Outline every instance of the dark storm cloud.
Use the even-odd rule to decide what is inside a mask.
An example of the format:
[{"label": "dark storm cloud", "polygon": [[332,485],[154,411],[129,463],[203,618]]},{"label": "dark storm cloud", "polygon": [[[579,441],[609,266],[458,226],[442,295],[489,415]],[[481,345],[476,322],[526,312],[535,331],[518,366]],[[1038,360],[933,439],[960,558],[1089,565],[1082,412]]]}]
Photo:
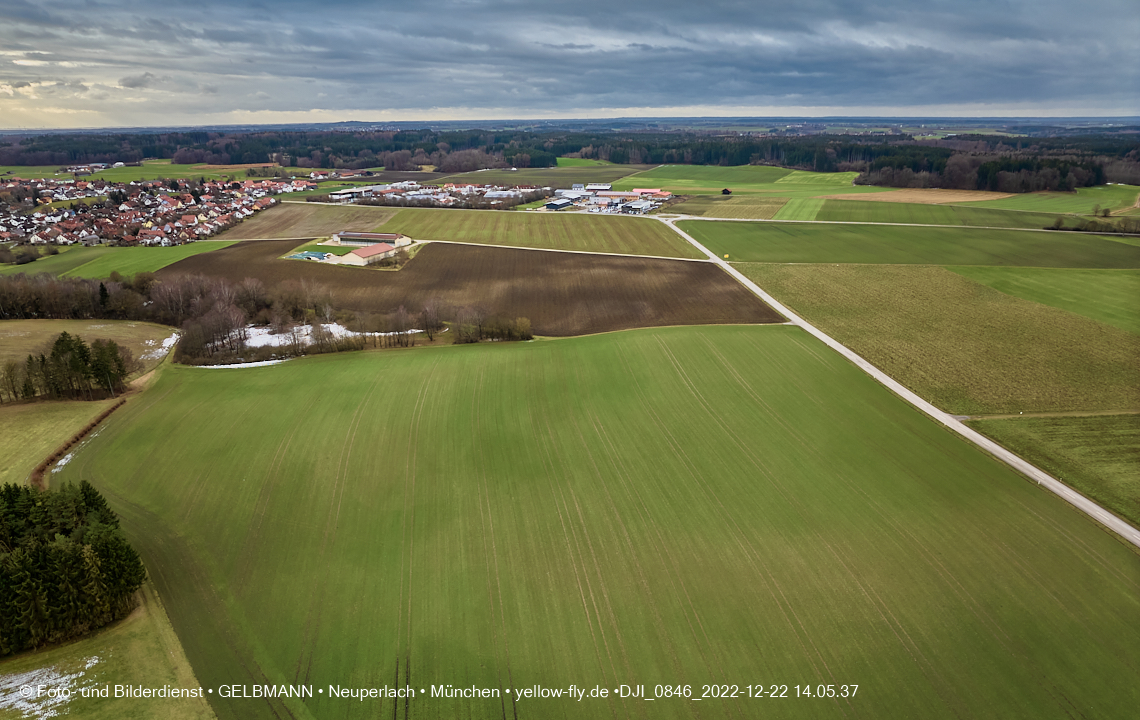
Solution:
[{"label": "dark storm cloud", "polygon": [[1139,111],[1140,57],[1134,39],[1140,35],[1140,17],[1133,0],[1097,0],[1083,3],[1013,0],[854,3],[825,0],[771,3],[742,0],[601,2],[590,0],[555,5],[513,1],[441,0],[429,3],[279,1],[271,4],[112,2],[55,2],[49,12],[22,0],[0,4],[0,89],[31,81],[15,98],[31,104],[50,78],[99,85],[111,94],[98,111],[111,114],[129,100],[131,113],[176,113],[188,118],[237,111],[492,109],[521,115],[599,108],[756,107],[907,107],[988,103],[1042,108],[1116,108],[1131,115]]}]

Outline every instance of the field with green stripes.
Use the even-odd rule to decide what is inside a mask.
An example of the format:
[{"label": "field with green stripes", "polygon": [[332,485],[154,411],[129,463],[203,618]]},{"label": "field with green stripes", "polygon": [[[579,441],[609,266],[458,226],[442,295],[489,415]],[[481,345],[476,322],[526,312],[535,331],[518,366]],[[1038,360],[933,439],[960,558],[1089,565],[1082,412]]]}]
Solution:
[{"label": "field with green stripes", "polygon": [[[1140,665],[1140,557],[1051,496],[931,422],[803,331],[788,326],[645,329],[557,341],[321,356],[258,369],[219,370],[167,367],[143,399],[129,403],[54,479],[91,481],[107,495],[149,566],[201,683],[348,685],[354,687],[484,686],[500,693],[492,699],[336,700],[325,693],[306,699],[210,699],[219,717],[642,717],[648,712],[642,699],[518,700],[505,689],[578,686],[689,685],[695,698],[712,684],[748,685],[860,685],[854,697],[780,700],[783,717],[1069,717],[1073,706],[1097,717],[1125,717],[1140,700],[1134,669]],[[657,699],[648,718],[749,717],[758,699]]]},{"label": "field with green stripes", "polygon": [[69,248],[53,256],[47,256],[29,264],[0,266],[0,274],[4,275],[45,273],[58,276],[100,279],[109,277],[112,272],[117,272],[128,278],[140,272],[153,272],[191,256],[233,245],[233,241],[197,241],[173,247],[118,247],[102,246]]},{"label": "field with green stripes", "polygon": [[439,240],[520,247],[664,256],[668,257],[699,258],[701,253],[662,223],[646,218],[559,213],[530,213],[440,209],[404,209],[383,225],[383,231],[401,233],[418,240]]}]

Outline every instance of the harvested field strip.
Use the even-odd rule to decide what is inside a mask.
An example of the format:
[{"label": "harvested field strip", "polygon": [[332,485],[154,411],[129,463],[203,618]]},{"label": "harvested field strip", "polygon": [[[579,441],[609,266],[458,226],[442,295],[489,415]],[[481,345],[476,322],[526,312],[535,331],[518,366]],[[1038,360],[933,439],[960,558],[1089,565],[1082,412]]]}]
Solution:
[{"label": "harvested field strip", "polygon": [[315,203],[285,202],[263,211],[218,236],[219,239],[230,240],[276,238],[326,238],[337,232],[346,230],[364,232],[376,230],[397,212],[395,208]]},{"label": "harvested field strip", "polygon": [[782,220],[795,220],[808,221],[816,219],[816,215],[824,206],[824,200],[816,198],[792,198],[776,212],[775,219]]},{"label": "harvested field strip", "polygon": [[737,196],[709,195],[693,196],[679,204],[670,206],[666,211],[691,215],[743,219],[771,219],[782,206],[787,202],[787,198],[776,198],[763,195],[741,195]]},{"label": "harvested field strip", "polygon": [[774,181],[779,184],[829,185],[846,186],[851,186],[859,173],[853,172],[822,173],[796,170]]},{"label": "harvested field strip", "polygon": [[846,194],[831,196],[825,196],[825,199],[915,204],[936,204],[970,202],[1006,199],[1017,196],[1010,194],[985,191],[952,190],[946,189],[898,189],[879,193],[854,195]]},{"label": "harvested field strip", "polygon": [[698,258],[702,255],[688,243],[662,224],[651,219],[562,213],[536,213],[435,209],[404,209],[385,225],[385,231],[402,233],[418,240],[446,240],[507,246],[688,258]]},{"label": "harvested field strip", "polygon": [[[431,242],[397,273],[277,259],[295,246],[295,241],[255,241],[189,259],[164,270],[161,274],[202,274],[238,282],[247,277],[259,278],[269,287],[288,281],[316,282],[330,288],[338,305],[362,312],[388,313],[403,305],[414,313],[431,297],[453,306],[480,305],[492,313],[530,318],[534,332],[543,335],[577,335],[646,326],[783,322],[782,318],[713,264],[640,258],[549,252]],[[652,222],[671,233],[662,223]]]},{"label": "harvested field strip", "polygon": [[[953,206],[926,204],[871,202],[828,199],[813,219],[820,221],[953,225],[1010,228],[1028,228],[1041,229],[1051,227],[1057,218],[1065,219],[1062,215],[1024,212],[1016,212],[964,206]],[[1075,218],[1069,218],[1069,224],[1075,223]]]},{"label": "harvested field strip", "polygon": [[1140,527],[1140,475],[1136,471],[1140,464],[1140,414],[1082,417],[1026,418],[972,420],[968,424],[1126,520],[1136,527]]},{"label": "harvested field strip", "polygon": [[[623,680],[690,684],[781,677],[841,685],[870,677],[892,677],[905,693],[861,686],[859,698],[783,705],[787,717],[966,717],[1009,713],[1063,719],[1073,703],[1096,717],[1125,716],[1140,697],[1131,680],[1140,664],[1140,629],[1134,621],[1140,589],[1140,558],[1060,501],[934,424],[797,327],[660,328],[557,341],[313,357],[267,368],[206,374],[167,367],[152,389],[157,403],[132,403],[61,474],[61,480],[88,479],[106,493],[155,575],[202,684],[299,682],[421,686],[560,687],[569,676],[612,687]],[[312,716],[441,718],[582,717],[582,706],[563,700],[431,700],[348,703],[321,696],[295,703],[220,698],[210,698],[220,717]],[[642,700],[589,700],[591,717],[745,718],[743,705],[725,700],[658,702],[649,716]],[[217,432],[216,418],[245,415],[232,433]],[[251,523],[260,505],[266,522]]]},{"label": "harvested field strip", "polygon": [[966,267],[953,267],[953,272],[1007,294],[1069,311],[1140,335],[1140,271],[1126,270]]},{"label": "harvested field strip", "polygon": [[681,228],[718,255],[729,254],[732,261],[778,263],[859,263],[1014,266],[1092,268],[1140,268],[1140,248],[1099,236],[1015,230],[896,226],[726,222],[690,220],[677,223]]},{"label": "harvested field strip", "polygon": [[855,265],[781,265],[742,263],[735,267],[788,307],[944,411],[963,414],[1140,409],[1140,336],[1069,312],[1004,294],[939,267]]}]

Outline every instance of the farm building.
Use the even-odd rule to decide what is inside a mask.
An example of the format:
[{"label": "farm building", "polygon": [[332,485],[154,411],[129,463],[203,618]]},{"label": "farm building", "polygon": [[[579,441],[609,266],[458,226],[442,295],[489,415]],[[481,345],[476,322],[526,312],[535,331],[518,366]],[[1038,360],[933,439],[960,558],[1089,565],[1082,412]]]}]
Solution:
[{"label": "farm building", "polygon": [[621,206],[622,213],[643,214],[653,208],[653,203],[649,201],[639,200],[640,201],[628,202]]},{"label": "farm building", "polygon": [[563,197],[549,201],[545,204],[544,208],[548,210],[560,210],[566,208],[572,207],[573,203],[571,199]]},{"label": "farm building", "polygon": [[327,243],[334,245],[366,247],[377,244],[388,244],[398,248],[411,244],[411,239],[401,234],[391,233],[372,233],[343,231],[332,236]]},{"label": "farm building", "polygon": [[397,247],[387,243],[375,243],[365,247],[361,247],[332,261],[338,264],[352,265],[362,267],[376,263],[386,258],[394,257],[398,251]]}]

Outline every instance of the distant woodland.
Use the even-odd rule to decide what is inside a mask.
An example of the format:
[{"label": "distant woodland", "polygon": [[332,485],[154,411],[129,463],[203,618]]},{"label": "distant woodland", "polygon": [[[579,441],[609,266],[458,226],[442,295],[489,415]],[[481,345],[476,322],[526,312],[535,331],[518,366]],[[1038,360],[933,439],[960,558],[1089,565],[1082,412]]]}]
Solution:
[{"label": "distant woodland", "polygon": [[1140,136],[1123,132],[1026,138],[984,135],[961,135],[939,140],[917,140],[910,136],[807,135],[803,136],[736,134],[687,131],[665,132],[614,132],[428,131],[326,131],[192,132],[41,135],[0,140],[0,165],[62,165],[92,162],[135,162],[163,157],[177,163],[243,164],[277,163],[284,167],[361,169],[382,167],[390,171],[415,170],[427,165],[444,174],[500,167],[552,167],[560,156],[603,160],[619,164],[773,165],[824,172],[854,171],[860,173],[857,183],[901,187],[937,187],[1022,192],[1072,189],[1111,182],[1140,184]]}]

